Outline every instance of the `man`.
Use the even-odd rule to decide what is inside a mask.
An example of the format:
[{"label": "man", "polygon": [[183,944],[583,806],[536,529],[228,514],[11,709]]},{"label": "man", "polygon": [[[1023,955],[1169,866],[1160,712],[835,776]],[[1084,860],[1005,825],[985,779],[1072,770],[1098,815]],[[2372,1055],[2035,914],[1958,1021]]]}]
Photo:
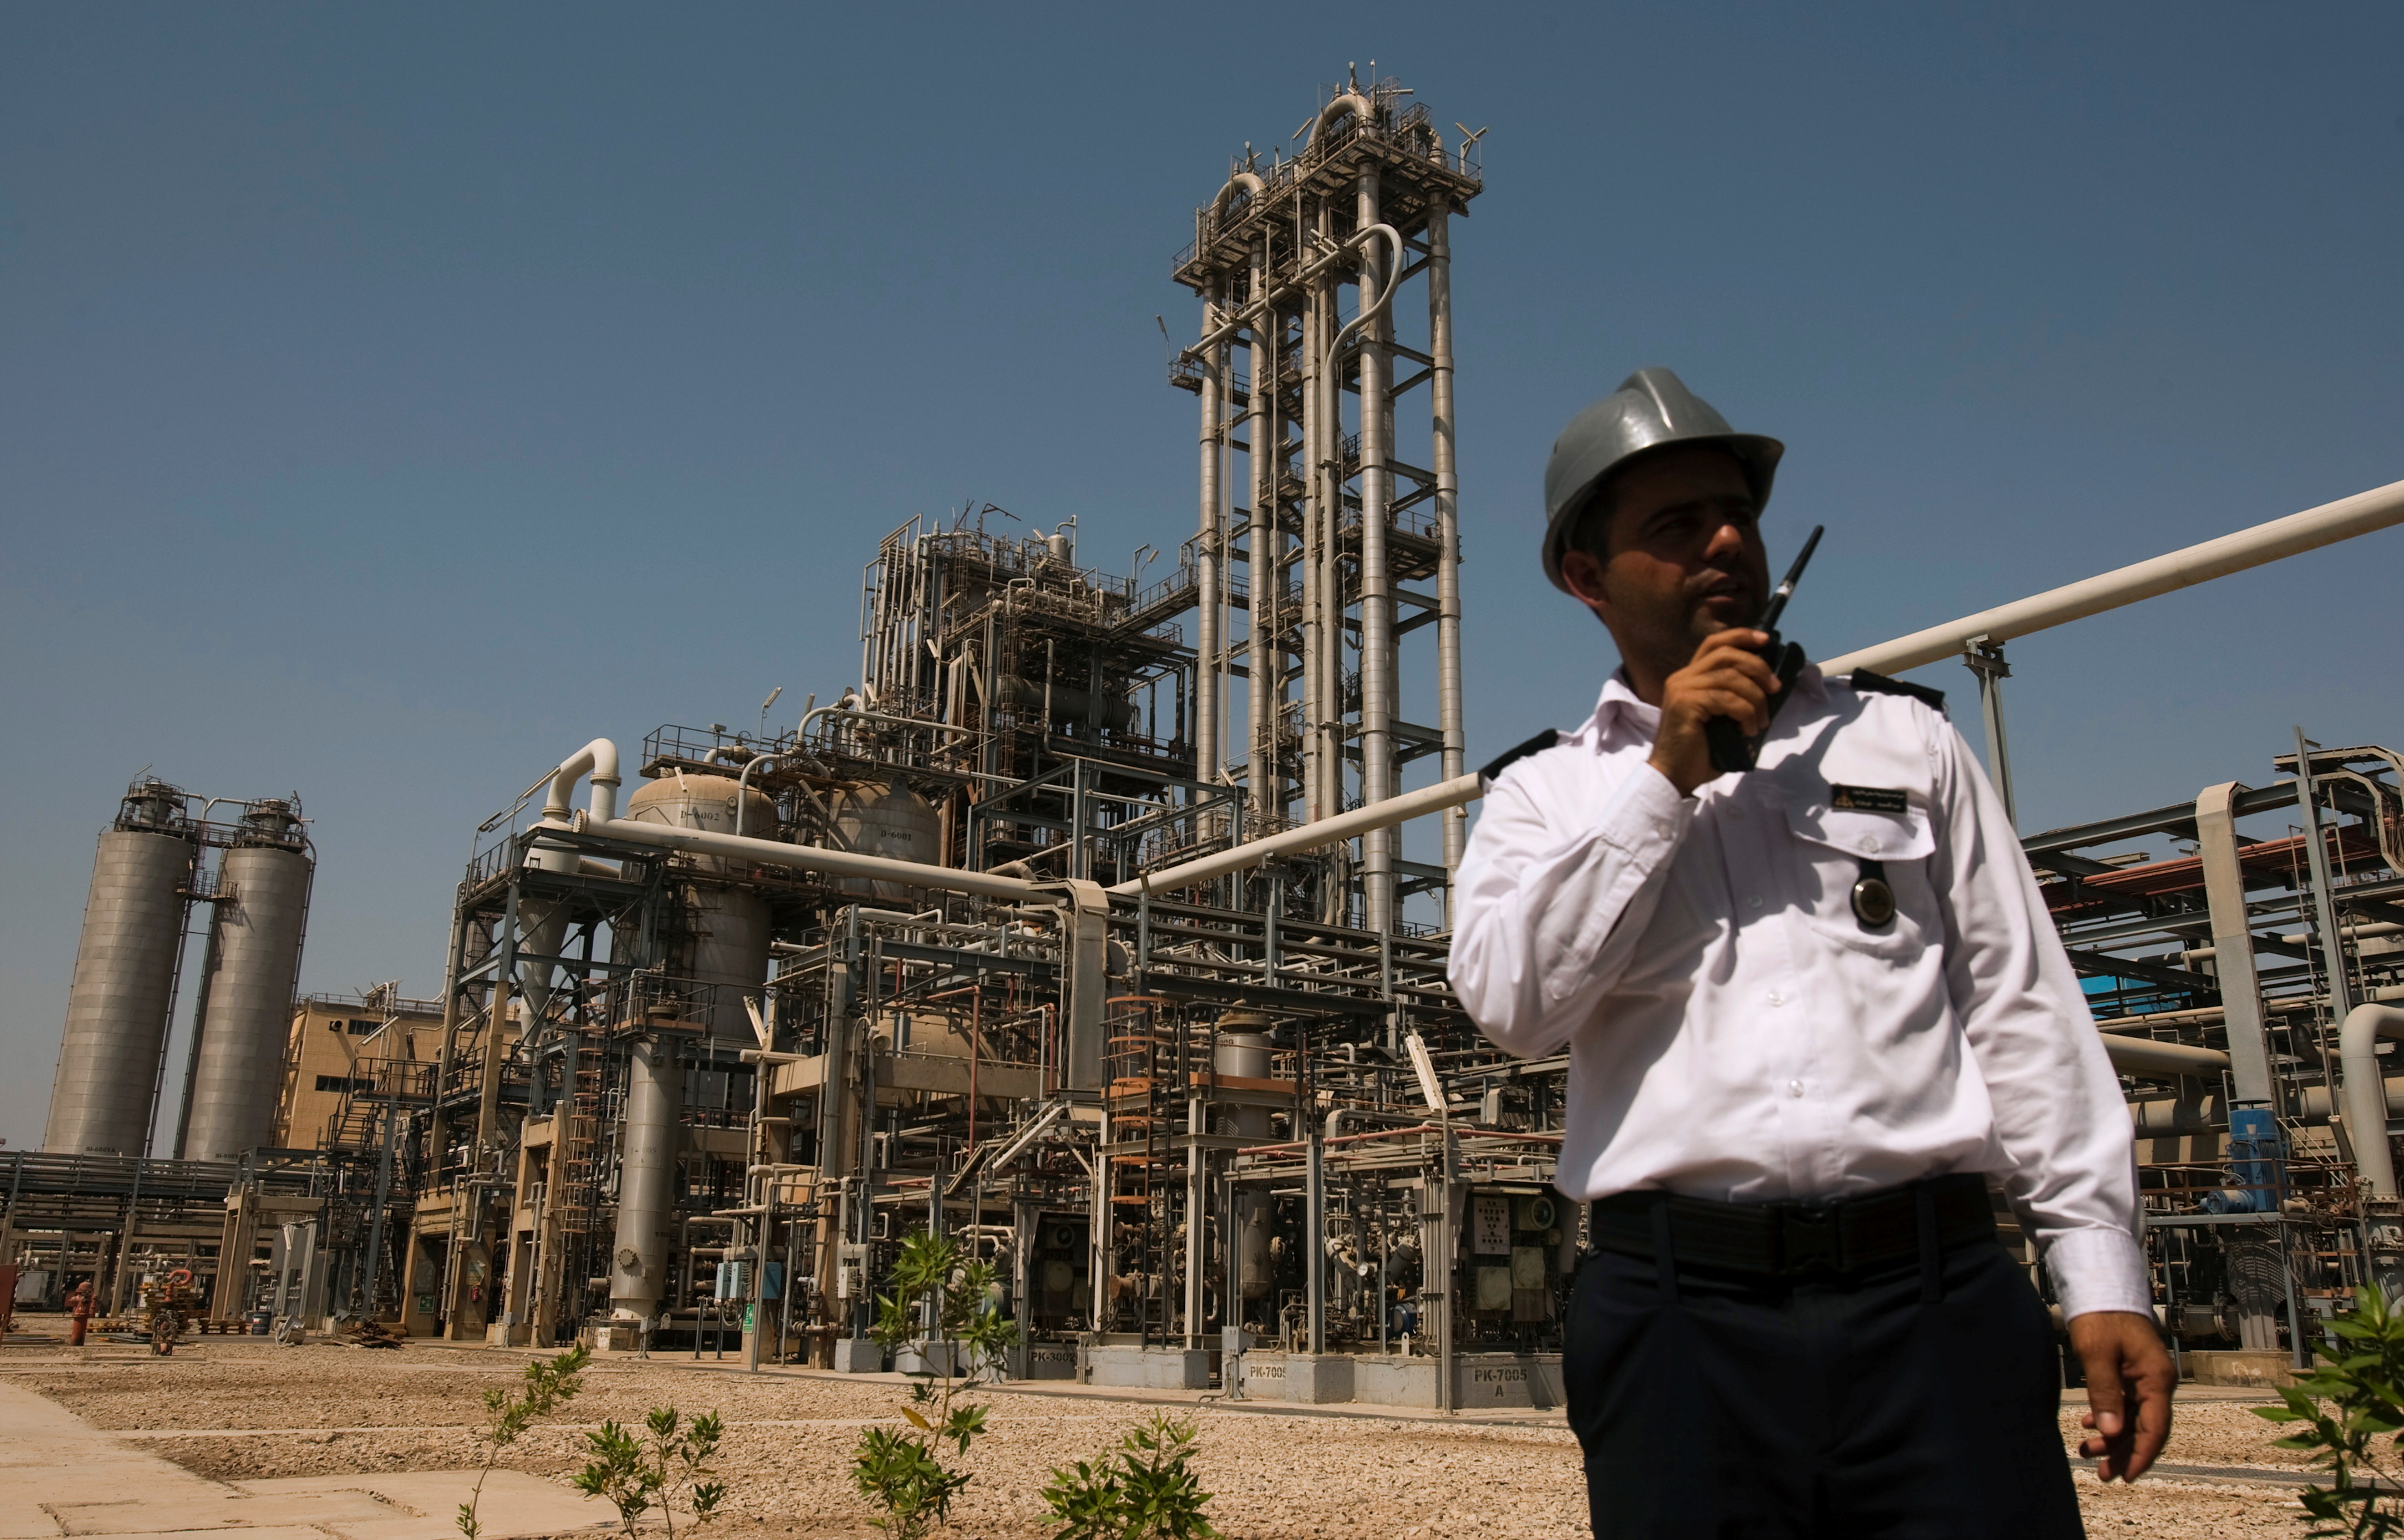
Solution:
[{"label": "man", "polygon": [[[2085,1452],[2105,1480],[2139,1476],[2167,1437],[2173,1373],[2152,1318],[2126,1110],[2074,975],[2000,803],[1929,691],[1865,673],[1828,679],[1808,665],[1785,691],[1757,651],[1769,573],[1758,523],[1783,445],[1737,432],[1667,370],[1646,369],[1569,424],[1547,466],[1544,570],[1606,626],[1623,660],[1584,726],[1489,766],[1490,790],[1460,872],[1451,981],[1490,1040],[1524,1057],[1571,1051],[1568,1120],[1557,1183],[1592,1202],[1593,1250],[1572,1298],[1565,1366],[1596,1535],[2044,1540],[2083,1533],[2057,1427],[2060,1379],[2049,1316],[1994,1232],[1988,1183],[1999,1185],[2044,1256],[2090,1387]],[[1752,771],[1714,771],[1705,724],[1721,716],[1763,739]]]}]

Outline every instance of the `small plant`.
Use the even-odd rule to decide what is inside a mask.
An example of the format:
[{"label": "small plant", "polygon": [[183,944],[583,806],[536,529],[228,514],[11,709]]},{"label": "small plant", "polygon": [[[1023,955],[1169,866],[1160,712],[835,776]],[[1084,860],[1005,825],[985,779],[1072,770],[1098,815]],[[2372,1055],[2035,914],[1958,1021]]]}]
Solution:
[{"label": "small plant", "polygon": [[2279,1448],[2315,1452],[2311,1463],[2331,1473],[2331,1486],[2308,1485],[2300,1495],[2311,1537],[2404,1536],[2404,1499],[2395,1469],[2381,1463],[2375,1445],[2394,1463],[2404,1441],[2404,1312],[2391,1306],[2375,1284],[2362,1291],[2357,1311],[2333,1319],[2328,1326],[2341,1339],[2360,1349],[2329,1361],[2279,1391],[2284,1406],[2255,1407],[2256,1415],[2277,1423],[2304,1423],[2306,1427],[2275,1442]]},{"label": "small plant", "polygon": [[1059,1525],[1053,1540],[1210,1540],[1218,1534],[1203,1512],[1212,1494],[1202,1491],[1188,1465],[1199,1435],[1195,1422],[1157,1414],[1125,1435],[1116,1450],[1097,1460],[1055,1468],[1043,1494],[1052,1519]]},{"label": "small plant", "polygon": [[483,1396],[489,1421],[483,1432],[484,1456],[469,1500],[459,1505],[455,1522],[465,1540],[477,1540],[482,1530],[477,1516],[482,1488],[503,1450],[514,1444],[537,1421],[574,1398],[582,1390],[581,1373],[590,1362],[590,1351],[580,1343],[551,1359],[529,1362],[524,1367],[522,1385],[514,1395],[499,1386],[488,1389]]},{"label": "small plant", "polygon": [[706,1464],[723,1435],[722,1419],[713,1411],[682,1423],[675,1407],[655,1407],[645,1419],[649,1440],[613,1421],[605,1421],[598,1430],[585,1434],[595,1456],[572,1480],[578,1491],[609,1501],[619,1513],[628,1540],[636,1540],[636,1520],[656,1506],[665,1520],[669,1540],[674,1540],[674,1499],[679,1480],[687,1486],[686,1499],[697,1526],[713,1519],[727,1491],[724,1483],[698,1479],[715,1474]]},{"label": "small plant", "polygon": [[[994,1366],[1018,1339],[1018,1328],[999,1313],[995,1268],[987,1262],[968,1259],[959,1242],[921,1232],[904,1240],[891,1276],[892,1293],[880,1298],[872,1336],[889,1351],[921,1337],[943,1369],[939,1385],[921,1379],[911,1386],[912,1403],[901,1408],[909,1429],[867,1426],[855,1449],[853,1477],[860,1493],[883,1511],[871,1521],[895,1540],[920,1540],[947,1517],[950,1501],[971,1481],[971,1476],[947,1469],[938,1455],[943,1444],[963,1457],[985,1425],[986,1408],[957,1401],[957,1394]],[[965,1379],[960,1372],[963,1353],[974,1368]]]}]

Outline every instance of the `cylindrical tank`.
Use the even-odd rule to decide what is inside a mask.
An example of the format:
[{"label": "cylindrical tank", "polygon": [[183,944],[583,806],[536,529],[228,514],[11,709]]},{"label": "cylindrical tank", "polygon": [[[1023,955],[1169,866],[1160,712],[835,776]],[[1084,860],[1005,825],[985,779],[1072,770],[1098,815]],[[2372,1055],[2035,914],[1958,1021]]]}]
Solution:
[{"label": "cylindrical tank", "polygon": [[[936,810],[898,778],[885,783],[860,783],[838,789],[832,801],[833,848],[929,865],[943,864],[942,824]],[[890,902],[913,902],[926,891],[903,884],[848,877],[837,885],[841,890]]]},{"label": "cylindrical tank", "polygon": [[[646,782],[628,797],[623,816],[628,819],[728,834],[736,833],[738,792],[742,810],[741,833],[745,837],[770,840],[779,837],[775,802],[756,788],[746,786],[734,777],[679,772]],[[691,857],[692,870],[723,874],[737,864],[720,857]]]},{"label": "cylindrical tank", "polygon": [[[1265,1029],[1270,1024],[1267,1017],[1251,1012],[1228,1012],[1222,1015],[1213,1051],[1213,1070],[1218,1075],[1265,1081],[1271,1075],[1271,1042]],[[1237,1198],[1237,1244],[1241,1297],[1258,1301],[1269,1293],[1273,1275],[1269,1265],[1266,1201],[1257,1191],[1244,1191]],[[1218,1109],[1214,1131],[1265,1142],[1270,1134],[1270,1111],[1259,1106],[1238,1105]]]},{"label": "cylindrical tank", "polygon": [[191,1110],[181,1150],[185,1159],[231,1161],[272,1141],[280,1099],[313,867],[297,805],[278,800],[246,804],[237,842],[220,860],[220,897],[213,917],[210,954],[214,966],[205,987],[193,1075]]},{"label": "cylindrical tank", "polygon": [[998,703],[1015,708],[1022,718],[1039,717],[1048,701],[1054,724],[1084,722],[1092,710],[1099,726],[1118,733],[1131,729],[1137,718],[1133,703],[1125,696],[1103,693],[1097,699],[1084,689],[1055,682],[1047,693],[1043,680],[1006,675],[997,683]]},{"label": "cylindrical tank", "polygon": [[653,1315],[664,1294],[669,1237],[670,1199],[677,1157],[680,1107],[680,1074],[670,1045],[654,1038],[639,1037],[633,1043],[619,1179],[618,1211],[610,1275],[610,1296],[614,1314],[628,1319]]},{"label": "cylindrical tank", "polygon": [[[721,882],[696,882],[687,885],[684,894],[690,949],[677,963],[676,972],[707,987],[700,1009],[713,1038],[750,1042],[754,1037],[744,998],[764,987],[770,956],[771,918],[767,901],[755,890]],[[739,796],[744,837],[776,839],[778,827],[775,804],[764,793],[724,777],[682,773],[647,782],[629,798],[625,817],[636,820],[732,834]],[[728,875],[741,863],[716,857],[692,858],[691,870],[714,875]]]},{"label": "cylindrical tank", "polygon": [[101,834],[78,949],[44,1140],[47,1152],[138,1156],[144,1154],[174,989],[177,948],[196,851],[193,835],[182,818],[184,793],[161,782],[142,782],[130,789],[115,825]]}]

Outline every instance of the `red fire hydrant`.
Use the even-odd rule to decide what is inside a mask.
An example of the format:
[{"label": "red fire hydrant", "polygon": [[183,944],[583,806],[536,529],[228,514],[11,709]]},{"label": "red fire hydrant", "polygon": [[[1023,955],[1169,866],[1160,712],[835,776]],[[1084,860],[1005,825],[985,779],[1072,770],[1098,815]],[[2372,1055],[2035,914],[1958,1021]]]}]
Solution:
[{"label": "red fire hydrant", "polygon": [[78,1347],[85,1345],[88,1323],[95,1305],[95,1293],[91,1281],[86,1280],[70,1292],[65,1302],[70,1319],[68,1346]]}]

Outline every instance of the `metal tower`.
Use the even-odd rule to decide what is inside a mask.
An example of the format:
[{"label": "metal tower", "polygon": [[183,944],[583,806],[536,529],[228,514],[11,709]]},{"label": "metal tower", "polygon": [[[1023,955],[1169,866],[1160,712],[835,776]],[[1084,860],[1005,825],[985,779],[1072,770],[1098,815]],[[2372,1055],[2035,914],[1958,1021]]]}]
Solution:
[{"label": "metal tower", "polygon": [[[1199,527],[1193,547],[1199,609],[1195,745],[1198,780],[1244,783],[1252,834],[1321,817],[1395,795],[1410,761],[1439,755],[1444,777],[1462,773],[1449,222],[1483,187],[1474,133],[1447,151],[1426,107],[1395,81],[1347,79],[1303,129],[1300,152],[1264,162],[1249,148],[1215,198],[1196,211],[1196,238],[1176,259],[1172,276],[1204,300],[1201,337],[1171,360],[1170,381],[1200,399]],[[1442,867],[1402,861],[1395,830],[1365,835],[1359,876],[1362,918],[1372,931],[1392,930],[1403,897],[1425,889],[1443,901],[1466,833],[1462,813],[1445,814]],[[1437,726],[1403,721],[1400,638],[1433,623]],[[1401,290],[1424,278],[1425,349],[1398,338]],[[1397,402],[1424,385],[1429,428],[1398,439]],[[1232,681],[1245,680],[1240,716]]]}]

